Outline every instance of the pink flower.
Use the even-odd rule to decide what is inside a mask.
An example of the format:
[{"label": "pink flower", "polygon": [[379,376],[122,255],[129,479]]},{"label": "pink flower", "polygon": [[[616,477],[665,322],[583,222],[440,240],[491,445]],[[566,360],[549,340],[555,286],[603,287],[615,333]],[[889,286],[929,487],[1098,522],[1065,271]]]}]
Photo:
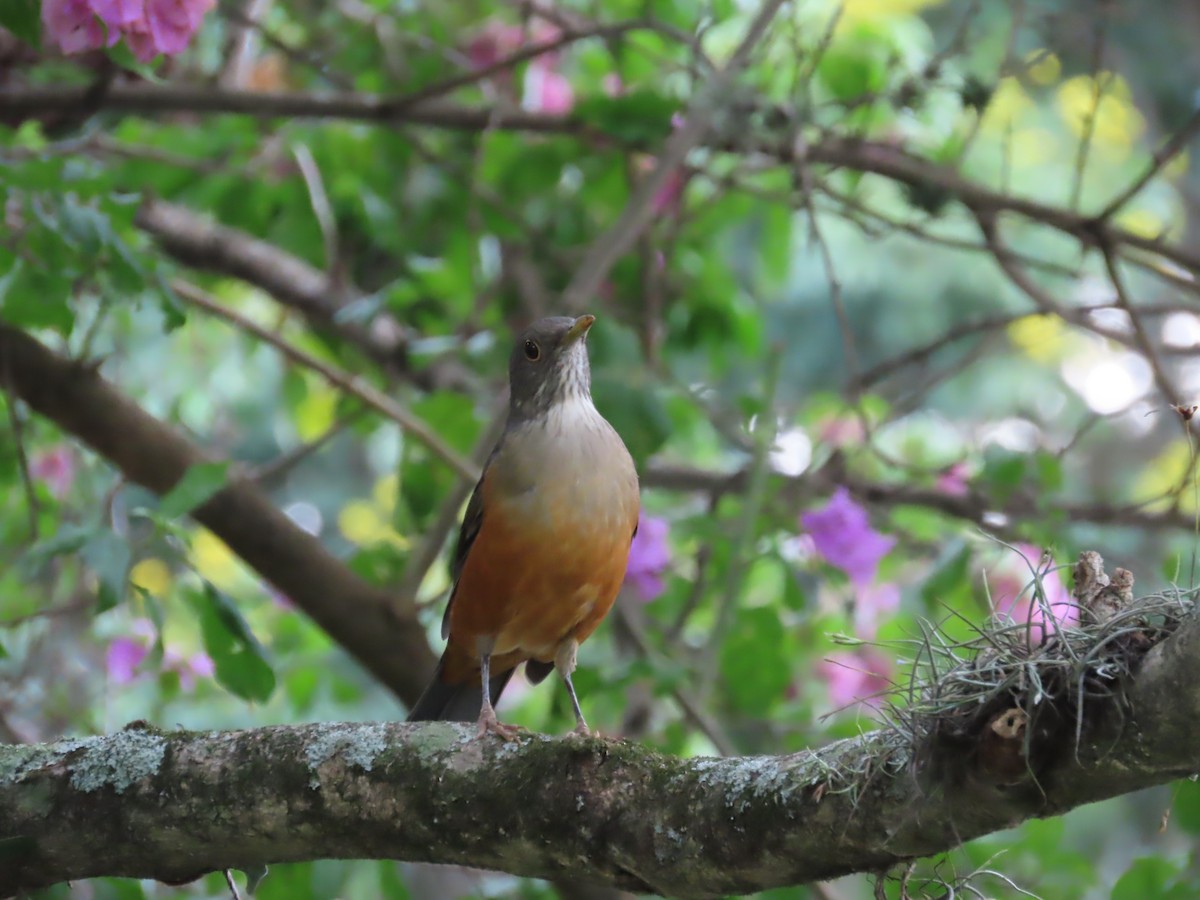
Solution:
[{"label": "pink flower", "polygon": [[525,91],[523,105],[527,110],[558,114],[566,114],[573,108],[574,100],[573,90],[567,78],[553,68],[552,63],[545,57],[539,57],[531,62],[526,72]]},{"label": "pink flower", "polygon": [[891,688],[891,663],[885,656],[870,648],[862,648],[855,651],[842,651],[834,653],[817,665],[817,676],[826,682],[830,700],[835,708],[839,709],[860,702],[876,708],[881,704],[881,694]]},{"label": "pink flower", "polygon": [[854,613],[854,631],[857,636],[865,640],[873,640],[877,633],[879,622],[899,609],[901,597],[900,588],[892,582],[864,587],[860,587],[856,599]]},{"label": "pink flower", "polygon": [[65,445],[59,445],[51,449],[35,455],[30,465],[30,473],[33,478],[44,483],[55,498],[61,499],[69,493],[75,479],[76,471],[74,456],[70,448]]},{"label": "pink flower", "polygon": [[122,36],[139,61],[148,62],[160,53],[177,54],[185,49],[198,29],[205,14],[213,8],[216,0],[45,0],[42,13],[47,32],[65,53],[76,53],[114,43]]},{"label": "pink flower", "polygon": [[660,596],[665,589],[663,574],[670,563],[670,552],[667,540],[669,525],[665,519],[643,515],[639,516],[638,531],[631,544],[625,580],[644,602],[648,602]]},{"label": "pink flower", "polygon": [[215,5],[215,0],[144,0],[144,16],[125,25],[122,30],[128,44],[138,60],[147,63],[159,54],[177,54],[186,49],[206,13]]},{"label": "pink flower", "polygon": [[[1042,553],[1038,548],[1027,544],[1019,544],[1015,553],[1006,548],[1001,563],[988,573],[987,584],[995,614],[1010,617],[1016,624],[1029,626],[1028,640],[1032,644],[1040,643],[1056,630],[1052,620],[1063,626],[1068,626],[1078,621],[1078,607],[1056,571],[1047,570],[1047,566],[1040,564]],[[1035,596],[1034,568],[1038,570],[1044,601],[1038,601]]]},{"label": "pink flower", "polygon": [[90,0],[91,9],[104,23],[111,32],[124,26],[139,20],[144,16],[144,0]]},{"label": "pink flower", "polygon": [[960,462],[952,465],[942,472],[938,477],[935,484],[935,489],[950,496],[966,496],[969,492],[968,480],[969,476],[969,468],[966,463]]},{"label": "pink flower", "polygon": [[118,637],[110,643],[106,653],[106,670],[110,681],[116,685],[129,684],[136,676],[136,670],[147,654],[147,647],[140,641],[125,637]]},{"label": "pink flower", "polygon": [[[48,35],[65,54],[73,54],[95,49],[105,46],[106,38],[104,25],[96,16],[89,0],[44,0],[41,11],[43,24]],[[118,37],[115,31],[110,30],[107,42],[110,47]]]},{"label": "pink flower", "polygon": [[880,560],[892,549],[896,541],[872,529],[865,509],[853,501],[846,487],[839,487],[823,509],[804,513],[801,517],[802,526],[812,535],[816,550],[826,561],[845,572],[856,586],[863,588],[874,580]]}]

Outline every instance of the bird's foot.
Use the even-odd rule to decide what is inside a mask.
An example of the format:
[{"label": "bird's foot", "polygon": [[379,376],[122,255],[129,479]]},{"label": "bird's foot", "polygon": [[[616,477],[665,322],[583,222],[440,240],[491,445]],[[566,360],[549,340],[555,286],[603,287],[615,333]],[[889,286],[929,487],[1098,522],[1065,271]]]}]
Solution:
[{"label": "bird's foot", "polygon": [[569,734],[569,736],[590,737],[600,737],[599,732],[594,732],[583,719],[579,719],[574,729]]},{"label": "bird's foot", "polygon": [[493,710],[488,710],[479,716],[476,739],[481,739],[489,732],[494,734],[506,741],[514,740],[520,733],[522,729],[517,725],[503,723],[498,720]]}]

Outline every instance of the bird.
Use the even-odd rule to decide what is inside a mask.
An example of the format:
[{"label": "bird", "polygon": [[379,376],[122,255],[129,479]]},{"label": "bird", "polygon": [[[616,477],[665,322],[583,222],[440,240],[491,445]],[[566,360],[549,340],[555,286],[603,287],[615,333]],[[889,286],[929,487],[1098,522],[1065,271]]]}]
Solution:
[{"label": "bird", "polygon": [[579,647],[607,616],[622,585],[641,507],[636,467],[622,439],[592,402],[586,337],[595,315],[545,317],[528,327],[517,339],[509,360],[510,399],[506,425],[467,504],[451,563],[453,586],[440,631],[447,644],[430,683],[410,712],[407,721],[477,721],[477,738],[489,733],[511,740],[520,729],[499,721],[493,708],[518,665],[524,662],[526,675],[535,685],[556,669],[570,696],[578,734],[590,734],[572,679]]}]

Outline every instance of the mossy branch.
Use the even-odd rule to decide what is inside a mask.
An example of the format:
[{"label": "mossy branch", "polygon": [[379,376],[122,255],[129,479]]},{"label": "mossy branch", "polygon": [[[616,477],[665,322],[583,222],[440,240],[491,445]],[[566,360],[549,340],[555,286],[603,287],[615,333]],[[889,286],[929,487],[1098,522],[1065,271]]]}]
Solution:
[{"label": "mossy branch", "polygon": [[[472,727],[448,724],[323,724],[211,733],[163,732],[138,724],[114,735],[36,746],[0,747],[0,895],[103,874],[182,882],[213,870],[322,858],[371,858],[463,864],[530,876],[577,879],[676,897],[712,897],[889,868],[1023,821],[1177,779],[1200,770],[1200,624],[1186,598],[1173,595],[1097,612],[1085,626],[1034,647],[985,635],[989,653],[953,667],[915,693],[910,713],[888,727],[817,750],[774,757],[676,759],[635,744],[573,737],[474,740]],[[962,684],[980,682],[994,712],[964,718]],[[1043,679],[1038,697],[1011,677],[1021,658],[1031,660]],[[1078,657],[1078,668],[1064,678],[1063,655]],[[1035,705],[1055,713],[1030,715]]]}]

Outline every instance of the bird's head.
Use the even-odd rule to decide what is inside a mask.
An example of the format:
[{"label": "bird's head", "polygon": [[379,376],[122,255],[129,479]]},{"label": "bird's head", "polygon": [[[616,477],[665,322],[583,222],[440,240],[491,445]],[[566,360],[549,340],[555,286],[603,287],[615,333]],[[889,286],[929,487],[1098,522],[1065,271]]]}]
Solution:
[{"label": "bird's head", "polygon": [[579,396],[590,397],[590,370],[585,338],[595,319],[592,314],[576,317],[546,317],[529,326],[519,337],[510,358],[509,372],[511,393],[510,410],[513,417],[524,419],[535,418],[563,401]]}]

